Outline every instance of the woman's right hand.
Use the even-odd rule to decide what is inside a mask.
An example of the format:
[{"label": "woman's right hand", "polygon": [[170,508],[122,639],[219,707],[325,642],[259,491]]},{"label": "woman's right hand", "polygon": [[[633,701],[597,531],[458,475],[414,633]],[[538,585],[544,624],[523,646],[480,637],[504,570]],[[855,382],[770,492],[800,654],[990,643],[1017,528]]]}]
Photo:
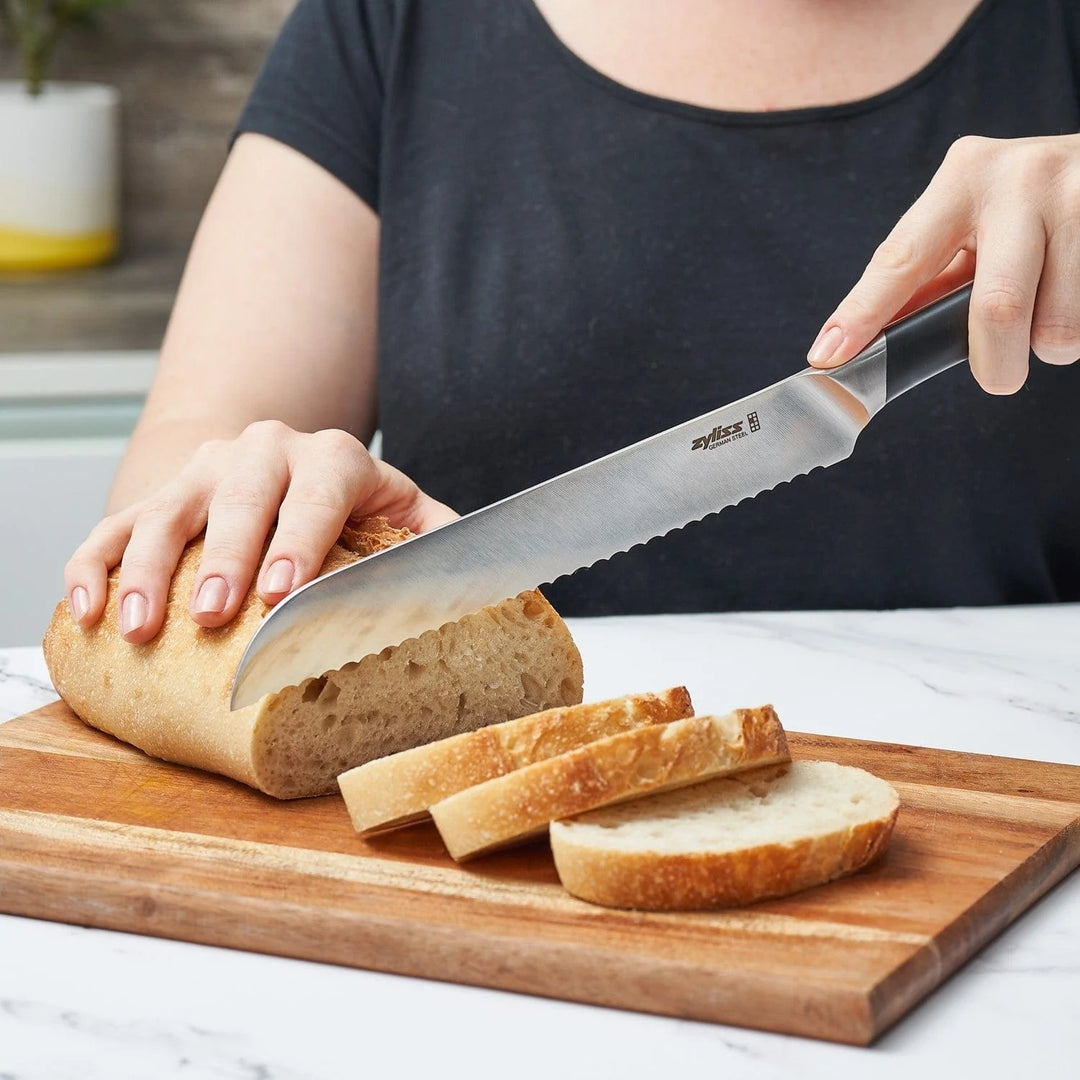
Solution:
[{"label": "woman's right hand", "polygon": [[[152,640],[162,625],[170,582],[185,546],[205,529],[204,549],[189,604],[189,615],[202,626],[219,627],[234,618],[254,579],[261,599],[272,605],[315,576],[348,519],[378,513],[418,534],[456,518],[455,512],[425,494],[399,470],[371,457],[362,443],[342,429],[300,433],[277,421],[259,421],[248,426],[237,439],[204,442],[178,476],[155,494],[103,519],[65,566],[65,589],[75,621],[86,628],[99,620],[106,606],[108,573],[120,563],[118,594],[120,633],[131,644]],[[265,541],[273,528],[273,537],[259,565]]]}]

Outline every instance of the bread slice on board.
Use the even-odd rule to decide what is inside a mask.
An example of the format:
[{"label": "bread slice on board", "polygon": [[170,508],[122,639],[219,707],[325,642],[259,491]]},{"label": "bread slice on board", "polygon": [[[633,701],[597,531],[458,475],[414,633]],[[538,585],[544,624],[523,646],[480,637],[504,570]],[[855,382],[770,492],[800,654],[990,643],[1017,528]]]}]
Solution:
[{"label": "bread slice on board", "polygon": [[751,771],[552,823],[549,833],[557,870],[566,890],[583,899],[608,906],[654,910],[690,910],[733,906],[787,894],[849,874],[869,864],[886,849],[899,808],[899,796],[888,783],[863,770],[827,762],[797,761],[789,765]]},{"label": "bread slice on board", "polygon": [[771,705],[755,709],[741,709],[725,716],[693,717],[619,733],[471,787],[433,805],[430,812],[451,855],[458,861],[541,834],[551,821],[605,805],[747,768],[789,760],[784,732]]},{"label": "bread slice on board", "polygon": [[[201,540],[188,545],[172,582],[164,627],[151,643],[131,646],[118,635],[116,609],[117,571],[110,574],[108,606],[100,623],[83,631],[72,620],[65,601],[57,607],[43,643],[49,671],[59,693],[84,721],[162,759],[222,773],[282,799],[336,792],[337,775],[365,761],[466,730],[546,709],[581,702],[582,660],[565,624],[538,591],[526,592],[318,678],[307,680],[233,713],[228,705],[232,679],[244,649],[269,609],[251,592],[234,621],[220,629],[202,629],[188,617],[187,607],[201,552]],[[371,518],[345,531],[321,567],[327,573],[406,538],[408,532],[391,528],[384,518]]]},{"label": "bread slice on board", "polygon": [[622,731],[692,716],[693,708],[686,687],[675,687],[658,694],[641,694],[595,703],[556,708],[475,730],[368,762],[337,778],[355,829],[365,833],[384,831],[427,818],[429,806],[469,787]]}]

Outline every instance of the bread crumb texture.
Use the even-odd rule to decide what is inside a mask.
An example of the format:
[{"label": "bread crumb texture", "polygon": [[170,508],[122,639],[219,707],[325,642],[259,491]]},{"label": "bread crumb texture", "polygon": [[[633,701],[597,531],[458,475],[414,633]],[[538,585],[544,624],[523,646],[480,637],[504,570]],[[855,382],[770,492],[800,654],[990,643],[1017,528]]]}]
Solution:
[{"label": "bread crumb texture", "polygon": [[800,761],[754,770],[595,811],[551,824],[552,848],[560,878],[569,892],[592,902],[619,907],[664,910],[726,907],[784,895],[851,873],[869,864],[885,850],[892,832],[900,801],[891,785],[863,770],[828,762]]},{"label": "bread crumb texture", "polygon": [[[269,609],[251,591],[236,618],[225,628],[207,629],[197,626],[186,613],[202,550],[201,539],[188,544],[171,584],[164,626],[152,642],[137,646],[123,642],[117,631],[117,569],[110,574],[106,613],[96,626],[82,631],[71,619],[66,602],[57,605],[43,645],[53,685],[77,715],[87,723],[161,758],[227,775],[283,799],[335,792],[337,774],[373,758],[473,728],[582,700],[582,660],[565,624],[538,591],[527,592],[453,623],[232,712],[227,708],[233,676],[246,646]],[[320,570],[325,574],[410,536],[379,517],[348,525]]]},{"label": "bread crumb texture", "polygon": [[287,690],[268,703],[256,727],[254,763],[264,790],[285,795],[304,793],[292,790],[292,777],[303,776],[306,784],[317,781],[320,791],[337,790],[337,777],[359,764],[477,727],[581,700],[580,660],[560,619],[546,603],[542,611],[534,594],[524,594],[343,668],[338,672]]}]

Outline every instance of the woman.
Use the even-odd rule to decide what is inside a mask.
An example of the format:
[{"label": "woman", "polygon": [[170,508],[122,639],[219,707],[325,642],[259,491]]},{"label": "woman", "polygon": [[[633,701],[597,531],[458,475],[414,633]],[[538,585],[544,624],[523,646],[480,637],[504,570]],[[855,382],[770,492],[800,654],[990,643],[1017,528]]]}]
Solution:
[{"label": "woman", "polygon": [[[376,511],[420,531],[769,384],[809,361],[825,368],[849,360],[898,312],[973,277],[970,374],[953,370],[891,405],[865,433],[852,459],[556,584],[551,595],[564,614],[737,608],[876,607],[1080,599],[1080,381],[1069,365],[1080,351],[1080,15],[1070,0],[667,0],[300,0],[261,74],[195,241],[163,347],[160,370],[112,492],[110,513],[69,561],[65,580],[74,618],[86,626],[101,617],[108,570],[120,562],[121,634],[132,643],[150,640],[161,625],[169,579],[185,542],[207,530],[190,616],[208,628],[232,619],[252,579],[270,604],[311,579],[347,517]],[[363,445],[381,426],[385,461],[372,461]]]}]

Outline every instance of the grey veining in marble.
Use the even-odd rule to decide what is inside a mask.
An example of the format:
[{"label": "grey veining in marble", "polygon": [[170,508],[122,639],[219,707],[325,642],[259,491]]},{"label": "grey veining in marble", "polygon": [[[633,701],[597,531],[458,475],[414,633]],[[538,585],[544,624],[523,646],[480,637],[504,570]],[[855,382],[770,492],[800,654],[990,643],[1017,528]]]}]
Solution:
[{"label": "grey veining in marble", "polygon": [[0,649],[0,722],[32,710],[56,699],[56,693],[49,680],[48,673],[40,650],[34,648]]}]

